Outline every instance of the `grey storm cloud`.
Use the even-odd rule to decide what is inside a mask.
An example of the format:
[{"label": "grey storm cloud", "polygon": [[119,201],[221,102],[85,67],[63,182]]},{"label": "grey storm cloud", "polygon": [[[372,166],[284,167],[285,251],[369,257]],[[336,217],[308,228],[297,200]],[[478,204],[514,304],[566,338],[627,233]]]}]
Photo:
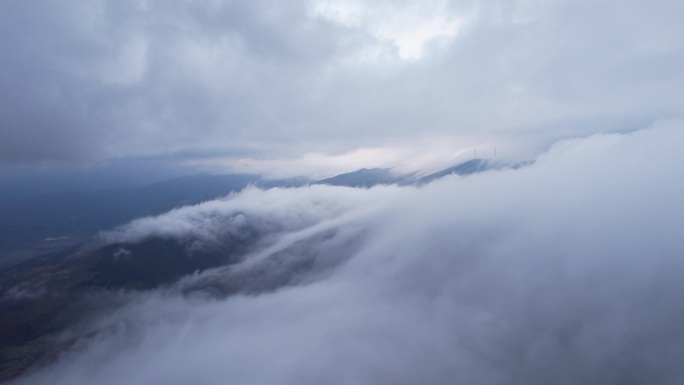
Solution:
[{"label": "grey storm cloud", "polygon": [[[226,199],[180,209],[157,217],[140,219],[105,235],[113,241],[134,240],[149,236],[208,239],[246,227],[278,225],[279,232],[235,265],[213,269],[184,278],[179,283],[148,293],[120,293],[122,306],[78,328],[87,337],[56,362],[16,380],[13,384],[226,384],[558,384],[680,384],[684,379],[681,357],[684,352],[684,258],[684,218],[682,166],[684,155],[678,148],[684,139],[683,121],[670,120],[627,134],[604,134],[559,142],[526,168],[491,171],[467,177],[452,176],[421,187],[378,187],[366,190],[324,186],[262,191],[254,188]],[[240,288],[226,296],[189,295],[188,288],[201,292],[203,285],[238,283],[243,276],[278,280],[278,285]],[[299,279],[285,282],[280,275],[258,275],[278,268],[294,275],[291,263],[306,254],[318,268],[304,271],[294,262]],[[245,220],[234,220],[238,212]]]},{"label": "grey storm cloud", "polygon": [[168,1],[163,3],[132,1],[29,2],[10,0],[0,4],[0,161],[6,164],[40,161],[81,160],[205,150],[254,155],[297,155],[311,151],[348,151],[359,147],[436,134],[458,135],[477,133],[555,139],[606,131],[631,129],[681,114],[684,58],[683,4],[677,0],[641,1],[466,1],[457,3],[435,0],[430,2],[292,1]]}]

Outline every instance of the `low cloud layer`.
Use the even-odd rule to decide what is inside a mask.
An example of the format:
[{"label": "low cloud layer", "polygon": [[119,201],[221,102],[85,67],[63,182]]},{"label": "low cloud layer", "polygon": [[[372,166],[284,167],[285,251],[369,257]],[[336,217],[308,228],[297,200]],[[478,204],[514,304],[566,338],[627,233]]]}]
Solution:
[{"label": "low cloud layer", "polygon": [[68,3],[46,0],[33,3],[9,0],[0,5],[0,166],[40,162],[89,161],[131,156],[186,153],[217,154],[235,159],[298,158],[307,153],[339,154],[428,138],[490,137],[502,143],[512,139],[547,144],[561,138],[586,135],[600,130],[624,131],[681,114],[684,58],[683,2],[677,0],[545,1],[393,1],[320,0],[280,2],[271,0],[194,2],[181,0],[156,2],[87,0]]},{"label": "low cloud layer", "polygon": [[[115,240],[134,240],[149,235],[207,240],[248,227],[278,228],[274,236],[238,264],[199,273],[158,291],[122,294],[124,306],[80,328],[97,331],[54,364],[19,379],[13,384],[322,384],[662,384],[674,385],[684,381],[681,358],[684,353],[684,258],[684,216],[681,144],[684,140],[684,122],[671,120],[627,135],[599,135],[558,143],[531,165],[517,170],[492,171],[466,177],[449,177],[422,187],[378,187],[367,190],[325,186],[295,189],[249,190],[227,199],[177,210],[158,217],[138,220],[108,235]],[[193,295],[220,283],[233,288],[222,295]],[[249,288],[235,283],[267,279],[274,270],[273,284]],[[308,258],[309,264],[291,262]]]}]

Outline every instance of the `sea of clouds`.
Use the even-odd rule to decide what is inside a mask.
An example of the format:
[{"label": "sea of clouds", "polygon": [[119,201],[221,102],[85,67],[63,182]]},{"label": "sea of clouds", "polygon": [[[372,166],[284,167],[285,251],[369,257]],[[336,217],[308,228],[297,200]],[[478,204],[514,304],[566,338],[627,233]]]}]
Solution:
[{"label": "sea of clouds", "polygon": [[525,384],[680,384],[684,382],[684,215],[684,121],[667,121],[627,134],[606,134],[559,142],[525,168],[491,171],[467,177],[451,176],[422,187],[381,186],[369,189],[323,186],[262,190],[251,188],[230,197],[137,220],[104,235],[110,242],[137,241],[153,236],[219,243],[246,232],[259,239],[252,251],[233,264],[190,275],[171,285],[154,291],[121,293],[122,305],[78,328],[95,331],[55,362],[18,379],[13,384],[166,384]]}]

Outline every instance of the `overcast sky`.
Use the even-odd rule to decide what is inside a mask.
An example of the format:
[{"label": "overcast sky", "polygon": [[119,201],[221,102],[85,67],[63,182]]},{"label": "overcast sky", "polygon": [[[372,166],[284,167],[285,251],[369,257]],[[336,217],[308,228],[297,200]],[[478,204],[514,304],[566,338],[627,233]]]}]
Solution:
[{"label": "overcast sky", "polygon": [[542,148],[558,138],[581,136],[600,131],[626,131],[681,115],[684,98],[684,3],[678,0],[464,1],[219,1],[38,1],[4,0],[0,5],[0,165],[85,163],[125,157],[181,155],[195,165],[219,163],[227,168],[258,170],[281,167],[289,159],[304,170],[307,164],[351,158],[370,165],[387,165],[437,147],[446,157],[471,146],[496,145],[511,152]]}]

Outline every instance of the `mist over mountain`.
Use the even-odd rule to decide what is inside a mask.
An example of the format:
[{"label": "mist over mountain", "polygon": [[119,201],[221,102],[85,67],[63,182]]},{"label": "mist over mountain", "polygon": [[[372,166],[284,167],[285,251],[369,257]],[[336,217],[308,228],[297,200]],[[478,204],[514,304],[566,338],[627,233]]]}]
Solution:
[{"label": "mist over mountain", "polygon": [[35,340],[23,348],[42,354],[41,365],[16,379],[12,384],[216,383],[389,383],[575,384],[673,384],[684,378],[679,359],[684,349],[684,328],[679,321],[684,287],[681,228],[684,212],[679,199],[684,190],[675,149],[682,138],[681,122],[671,122],[625,135],[602,135],[562,142],[524,168],[491,169],[464,177],[448,176],[423,185],[379,185],[368,188],[321,185],[266,189],[251,187],[231,196],[139,219],[103,233],[100,246],[55,258],[43,276],[28,265],[3,273],[3,306],[29,306],[51,298],[77,298],[80,305],[99,297],[99,306],[87,305],[82,312],[66,306],[57,312],[43,304],[36,307],[43,317],[59,314],[46,325],[36,324]]},{"label": "mist over mountain", "polygon": [[432,174],[418,178],[415,173],[399,174],[388,169],[363,169],[316,181],[304,177],[281,179],[267,179],[260,175],[244,174],[194,174],[138,186],[90,191],[64,191],[56,192],[43,188],[30,193],[16,195],[8,194],[0,200],[0,251],[7,252],[22,248],[44,245],[45,239],[85,239],[105,230],[139,217],[160,214],[173,208],[201,203],[234,193],[252,185],[264,188],[301,187],[312,183],[353,187],[368,187],[393,184],[423,184],[451,174],[465,175],[487,170],[487,161],[479,159],[474,159]]},{"label": "mist over mountain", "polygon": [[[255,175],[219,175],[201,174],[182,177],[131,188],[84,192],[67,192],[19,197],[4,200],[0,210],[3,214],[2,254],[3,286],[8,290],[0,309],[15,319],[0,330],[0,351],[11,352],[2,357],[3,377],[14,376],[36,361],[41,362],[64,348],[64,342],[45,336],[62,332],[65,327],[88,315],[90,311],[76,310],[80,307],[91,307],[92,291],[98,292],[95,297],[119,290],[149,290],[173,283],[181,278],[209,269],[236,264],[248,254],[264,246],[283,231],[279,225],[264,226],[266,220],[257,220],[247,224],[243,212],[224,213],[220,220],[225,224],[241,224],[240,231],[214,235],[213,240],[200,231],[186,236],[154,232],[136,237],[120,237],[122,230],[105,232],[104,243],[100,240],[93,241],[98,232],[140,217],[161,213],[175,207],[178,213],[196,213],[195,205],[212,207],[225,205],[211,200],[251,189],[293,188],[311,183],[337,185],[341,182],[357,187],[416,182],[414,175],[394,176],[388,172],[364,169],[317,182],[302,177],[283,180],[267,180]],[[248,275],[240,274],[234,279],[226,280],[224,275],[206,275],[197,284],[185,277],[183,293],[199,292],[221,297],[239,292],[252,293],[275,290],[307,276],[311,270],[327,270],[315,260],[323,251],[306,237],[269,258],[287,269],[275,269],[272,265],[260,266]],[[339,244],[336,258],[328,257],[329,264],[336,265],[348,257],[356,244],[354,236],[348,244]],[[318,241],[334,237],[336,229],[310,236]],[[150,219],[140,219],[123,228],[139,226]],[[185,223],[184,228],[196,227],[199,223]]]}]

